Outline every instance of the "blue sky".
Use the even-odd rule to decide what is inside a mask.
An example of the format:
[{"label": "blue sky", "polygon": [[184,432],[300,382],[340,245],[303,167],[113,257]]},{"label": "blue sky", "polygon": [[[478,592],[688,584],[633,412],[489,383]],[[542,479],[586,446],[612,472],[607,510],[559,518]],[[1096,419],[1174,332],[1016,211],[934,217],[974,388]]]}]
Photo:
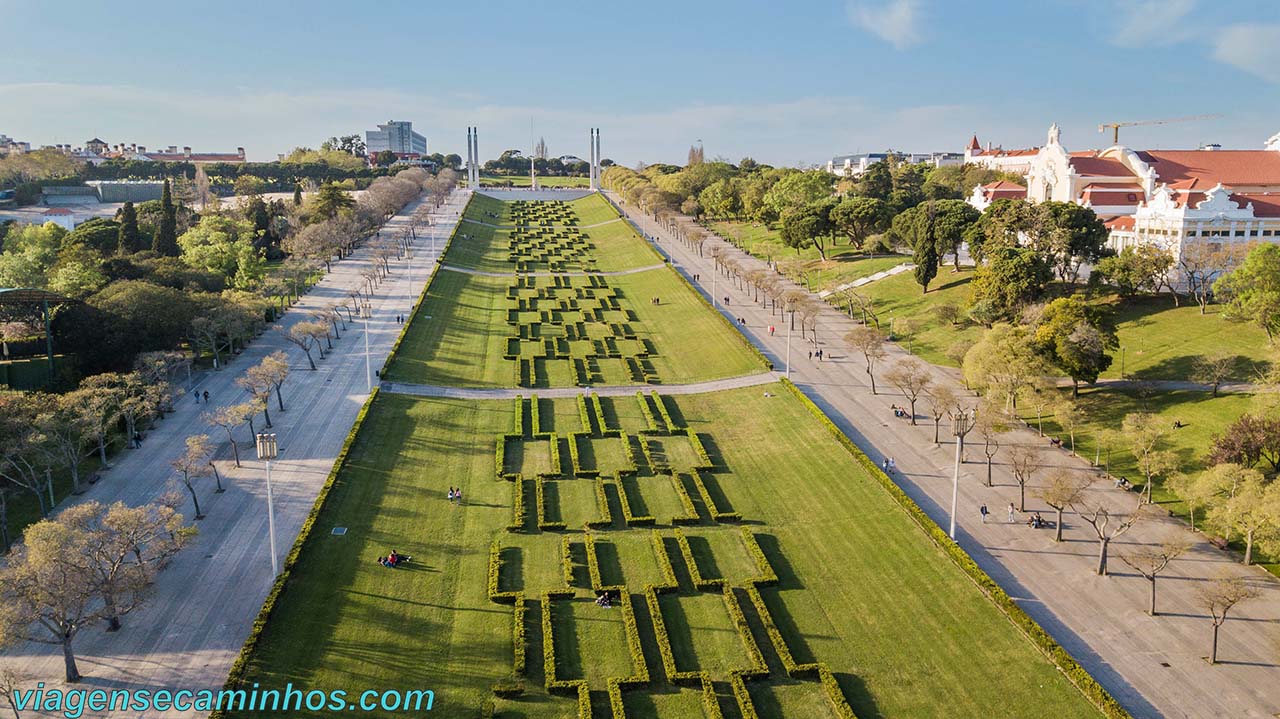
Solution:
[{"label": "blue sky", "polygon": [[708,156],[750,156],[776,165],[820,162],[835,154],[893,148],[917,151],[960,150],[971,133],[1011,148],[1041,143],[1048,123],[1057,121],[1069,150],[1108,145],[1098,122],[1221,113],[1222,119],[1122,130],[1122,141],[1136,147],[1194,147],[1205,141],[1252,149],[1280,130],[1280,0],[832,0],[603,3],[571,2],[299,2],[227,0],[211,3],[0,0],[0,133],[40,144],[90,139],[221,151],[244,145],[252,159],[268,159],[297,145],[316,146],[326,136],[360,131],[388,119],[411,119],[434,151],[462,153],[468,124],[480,127],[481,154],[488,159],[507,147],[529,148],[531,134],[545,137],[552,154],[586,154],[587,127],[601,126],[603,153],[622,163],[682,161],[689,145],[702,139]]}]

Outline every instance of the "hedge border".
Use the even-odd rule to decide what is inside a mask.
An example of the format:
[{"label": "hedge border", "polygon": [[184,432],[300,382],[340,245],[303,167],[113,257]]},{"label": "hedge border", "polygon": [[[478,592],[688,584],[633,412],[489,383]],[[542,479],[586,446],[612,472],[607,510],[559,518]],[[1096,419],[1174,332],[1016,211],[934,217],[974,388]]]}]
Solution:
[{"label": "hedge border", "polygon": [[1108,719],[1133,719],[1128,711],[1078,663],[1072,655],[1055,640],[1029,615],[931,518],[848,437],[832,421],[816,404],[787,379],[781,378],[781,382],[825,427],[828,431],[883,488],[926,534],[962,571],[1028,640],[1047,657],[1078,691]]},{"label": "hedge border", "polygon": [[725,588],[726,582],[725,578],[715,577],[711,578],[703,577],[700,569],[692,552],[691,547],[686,536],[681,528],[675,526],[673,533],[679,547],[695,589],[699,591],[720,591]]},{"label": "hedge border", "polygon": [[[237,657],[231,666],[228,677],[223,686],[224,690],[235,690],[244,682],[251,658],[257,647],[263,632],[291,576],[293,570],[325,506],[330,492],[346,462],[370,409],[380,394],[380,388],[375,386],[358,413],[352,427],[335,458],[334,464],[319,491],[311,509],[264,602]],[[219,708],[210,714],[210,719],[223,719],[227,715]]]}]

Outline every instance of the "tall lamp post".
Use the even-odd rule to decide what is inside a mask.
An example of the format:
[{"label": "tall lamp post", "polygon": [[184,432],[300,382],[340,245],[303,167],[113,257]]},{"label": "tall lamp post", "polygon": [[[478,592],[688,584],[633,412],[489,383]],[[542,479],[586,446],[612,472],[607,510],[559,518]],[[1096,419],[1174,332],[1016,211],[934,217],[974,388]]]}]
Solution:
[{"label": "tall lamp post", "polygon": [[371,315],[371,305],[366,301],[361,307],[361,315],[363,324],[363,328],[365,351],[367,388],[370,393],[372,391],[371,372],[371,364],[369,346],[369,341],[368,320]]},{"label": "tall lamp post", "polygon": [[794,320],[794,309],[790,309],[791,314],[789,320],[788,325],[786,349],[786,375],[787,379],[791,379],[791,371],[792,367],[791,356],[791,345],[792,331]]},{"label": "tall lamp post", "polygon": [[279,574],[274,517],[273,500],[273,493],[271,479],[271,463],[278,455],[276,433],[259,433],[256,437],[258,458],[266,462],[267,514],[268,518],[269,540],[273,579]]},{"label": "tall lamp post", "polygon": [[956,520],[958,505],[958,489],[960,470],[963,454],[964,437],[974,428],[976,417],[976,409],[958,408],[952,412],[953,434],[956,439],[955,444],[956,448],[953,478],[953,488],[951,502],[951,511],[949,531],[950,538],[954,540],[956,535]]}]

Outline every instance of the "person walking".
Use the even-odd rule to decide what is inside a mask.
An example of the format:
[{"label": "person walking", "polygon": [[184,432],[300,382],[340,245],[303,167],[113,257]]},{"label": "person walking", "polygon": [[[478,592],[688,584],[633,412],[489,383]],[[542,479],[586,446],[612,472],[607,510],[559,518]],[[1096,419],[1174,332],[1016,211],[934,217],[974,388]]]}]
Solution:
[{"label": "person walking", "polygon": [[889,457],[888,462],[890,471],[892,472],[896,471],[896,462],[893,457]]},{"label": "person walking", "polygon": [[989,511],[987,506],[984,502],[980,507],[979,511],[981,516],[982,523],[986,524]]},{"label": "person walking", "polygon": [[206,389],[203,393],[203,400],[205,404],[209,404],[210,395],[209,393]]},{"label": "person walking", "polygon": [[808,354],[809,361],[810,360],[812,360],[814,356],[814,355],[813,351],[809,351]]},{"label": "person walking", "polygon": [[1011,501],[1008,505],[1008,523],[1015,523],[1015,506]]}]

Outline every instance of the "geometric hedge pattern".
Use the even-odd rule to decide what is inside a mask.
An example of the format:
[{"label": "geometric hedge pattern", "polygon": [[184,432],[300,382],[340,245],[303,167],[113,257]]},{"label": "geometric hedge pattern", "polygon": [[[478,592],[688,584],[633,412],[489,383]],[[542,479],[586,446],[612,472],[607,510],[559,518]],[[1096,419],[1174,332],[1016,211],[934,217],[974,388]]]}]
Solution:
[{"label": "geometric hedge pattern", "polygon": [[[564,433],[550,432],[544,417],[550,405],[534,398],[516,398],[513,428],[495,440],[495,477],[511,483],[514,510],[507,532],[551,545],[533,555],[559,558],[561,580],[550,586],[524,586],[522,576],[506,569],[521,564],[520,547],[496,537],[490,547],[488,594],[492,602],[512,606],[512,679],[492,687],[496,696],[515,697],[524,693],[531,662],[541,662],[543,683],[548,692],[576,698],[578,719],[606,717],[626,719],[623,692],[689,687],[699,696],[704,717],[758,716],[746,683],[814,680],[826,701],[813,709],[813,716],[856,717],[827,664],[796,661],[774,613],[762,594],[780,581],[758,538],[759,524],[746,525],[719,491],[719,481],[731,472],[707,450],[711,438],[685,426],[673,398],[653,392],[634,396],[646,427],[633,435],[619,429],[614,403],[630,399],[578,395],[579,430]],[[564,676],[556,655],[557,637],[581,629],[573,617],[575,609],[604,594],[623,620],[621,636],[630,656],[630,669],[618,671],[594,685],[585,678]],[[668,624],[683,602],[711,602],[722,606],[724,620],[742,643],[731,660],[713,667],[689,660],[688,636],[668,631]],[[667,517],[641,510],[645,493],[664,487],[680,499]],[[658,567],[655,575],[642,584],[617,578],[641,563]],[[624,540],[646,549],[643,563],[633,556],[624,564],[614,551]],[[725,577],[726,553],[741,557],[748,571]],[[643,651],[645,644],[657,647],[662,672],[651,672]],[[542,656],[530,656],[530,636],[540,636]],[[587,519],[575,527],[565,520],[570,514]],[[635,617],[639,605],[649,618],[643,625]],[[572,486],[589,486],[591,490],[568,491]],[[707,538],[720,538],[714,548]]]}]

